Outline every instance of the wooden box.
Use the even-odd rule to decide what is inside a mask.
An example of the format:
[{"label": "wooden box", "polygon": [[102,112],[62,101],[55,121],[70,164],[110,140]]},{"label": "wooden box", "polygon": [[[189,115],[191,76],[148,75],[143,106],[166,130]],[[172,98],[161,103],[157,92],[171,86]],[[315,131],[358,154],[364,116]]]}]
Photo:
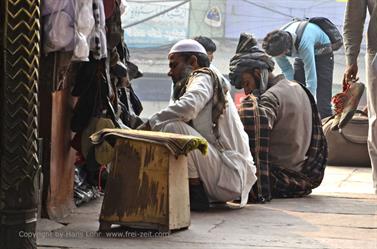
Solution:
[{"label": "wooden box", "polygon": [[151,229],[161,231],[167,231],[186,228],[190,225],[190,214],[188,180],[187,161],[186,156],[182,155],[176,158],[165,146],[153,143],[121,138],[117,138],[114,150],[114,155],[106,188],[100,216],[100,231],[105,231],[111,228],[111,224],[118,224],[136,228]]}]

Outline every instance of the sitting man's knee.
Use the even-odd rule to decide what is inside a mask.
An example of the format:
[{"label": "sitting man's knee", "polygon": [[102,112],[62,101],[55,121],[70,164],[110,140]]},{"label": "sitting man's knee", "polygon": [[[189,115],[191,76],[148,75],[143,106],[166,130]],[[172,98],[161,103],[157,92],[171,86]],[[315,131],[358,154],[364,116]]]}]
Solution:
[{"label": "sitting man's knee", "polygon": [[174,121],[176,122],[171,122],[164,124],[161,130],[162,132],[179,133],[177,134],[191,135],[192,133],[192,131],[190,131],[190,127],[192,129],[190,126],[185,123],[181,121]]},{"label": "sitting man's knee", "polygon": [[165,132],[169,132],[176,133],[175,131],[177,130],[176,125],[177,122],[168,122],[170,123],[166,123],[162,128],[161,131]]}]

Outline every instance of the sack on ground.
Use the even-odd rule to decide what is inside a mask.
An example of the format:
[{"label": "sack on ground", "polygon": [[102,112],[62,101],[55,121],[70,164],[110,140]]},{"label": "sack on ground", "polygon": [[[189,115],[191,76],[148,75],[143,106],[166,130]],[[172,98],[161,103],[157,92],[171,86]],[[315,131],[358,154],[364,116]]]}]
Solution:
[{"label": "sack on ground", "polygon": [[341,131],[337,130],[331,130],[332,121],[334,116],[327,118],[323,120],[323,128],[328,144],[328,165],[349,166],[366,166],[370,165],[370,160],[367,147],[368,125],[368,118],[366,114],[358,110],[351,120],[349,122]]}]

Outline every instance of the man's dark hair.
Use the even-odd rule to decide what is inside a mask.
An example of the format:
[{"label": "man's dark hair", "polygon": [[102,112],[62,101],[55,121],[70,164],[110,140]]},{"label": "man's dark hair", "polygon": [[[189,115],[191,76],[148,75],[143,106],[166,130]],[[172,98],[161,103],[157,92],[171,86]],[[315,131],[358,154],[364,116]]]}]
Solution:
[{"label": "man's dark hair", "polygon": [[260,68],[255,67],[253,68],[245,68],[245,69],[241,71],[241,76],[243,73],[247,73],[253,76],[255,80],[257,88],[258,90],[260,87],[260,83],[261,79],[256,74],[256,70],[259,69],[260,71]]},{"label": "man's dark hair", "polygon": [[195,56],[197,59],[198,65],[201,67],[209,67],[210,64],[208,56],[206,54],[193,52],[182,52],[184,53],[179,53],[179,56],[183,57],[186,62],[190,59],[191,56]]},{"label": "man's dark hair", "polygon": [[198,42],[204,47],[207,52],[215,52],[217,48],[215,43],[210,38],[203,36],[197,36],[192,39]]},{"label": "man's dark hair", "polygon": [[291,35],[286,31],[280,30],[276,30],[267,34],[263,41],[262,46],[262,47],[268,55],[272,56],[276,56],[281,54],[285,52],[287,49],[290,50],[292,46],[292,40]]}]

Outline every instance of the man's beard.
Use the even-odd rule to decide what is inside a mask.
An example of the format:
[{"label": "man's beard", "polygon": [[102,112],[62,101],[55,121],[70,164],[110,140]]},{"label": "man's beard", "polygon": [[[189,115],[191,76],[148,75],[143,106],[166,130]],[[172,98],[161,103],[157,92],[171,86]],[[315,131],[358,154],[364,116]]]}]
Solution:
[{"label": "man's beard", "polygon": [[186,66],[182,71],[178,79],[176,80],[173,79],[174,86],[175,84],[176,86],[176,84],[181,82],[185,82],[186,80],[189,76],[193,70],[191,66]]},{"label": "man's beard", "polygon": [[192,67],[188,66],[184,68],[181,74],[180,79],[175,82],[173,82],[174,84],[174,88],[173,97],[175,100],[179,98],[180,96],[178,95],[182,94],[182,90],[186,88],[186,85],[193,70],[192,71]]}]

